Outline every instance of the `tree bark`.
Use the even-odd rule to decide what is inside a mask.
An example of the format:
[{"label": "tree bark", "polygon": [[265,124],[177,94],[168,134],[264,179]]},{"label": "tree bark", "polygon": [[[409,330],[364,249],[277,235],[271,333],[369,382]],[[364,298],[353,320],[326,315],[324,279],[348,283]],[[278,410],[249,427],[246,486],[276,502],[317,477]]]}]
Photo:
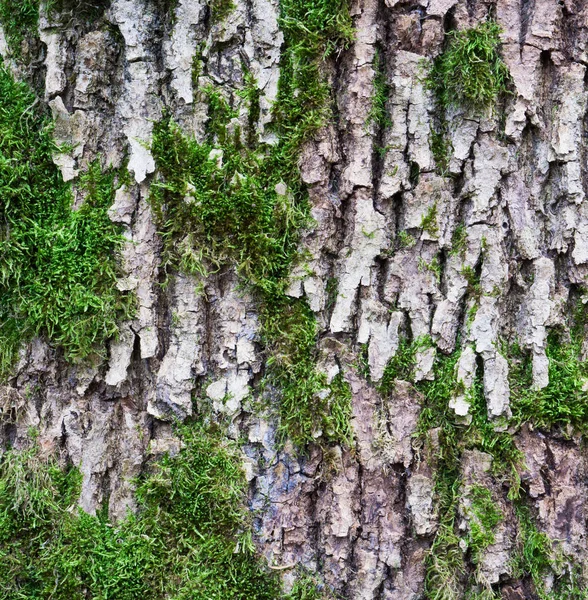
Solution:
[{"label": "tree bark", "polygon": [[[127,167],[132,179],[116,195],[110,218],[123,225],[128,242],[122,251],[126,277],[119,285],[136,293],[139,308],[135,320],[122,324],[119,339],[110,343],[107,360],[71,366],[48,340],[36,339],[23,350],[13,376],[4,387],[4,446],[24,446],[30,427],[38,428],[41,448],[56,449],[83,472],[81,507],[92,514],[106,500],[113,520],[134,508],[133,482],[151,458],[179,449],[171,421],[198,412],[199,399],[211,401],[216,417],[229,420],[228,436],[241,440],[258,550],[291,582],[296,564],[317,573],[341,596],[350,600],[415,600],[426,597],[427,556],[439,532],[440,507],[435,485],[442,447],[436,427],[419,443],[419,415],[425,401],[421,385],[433,379],[435,358],[461,350],[459,366],[464,384],[481,376],[489,423],[512,436],[524,457],[519,468],[524,498],[539,531],[546,532],[565,556],[565,565],[587,570],[587,453],[581,432],[571,426],[512,426],[510,363],[500,344],[516,340],[532,359],[532,385],[541,390],[549,384],[548,334],[559,326],[569,329],[571,307],[584,292],[588,273],[588,235],[586,142],[588,5],[580,0],[419,0],[352,0],[355,39],[323,64],[332,100],[332,117],[303,151],[299,165],[315,222],[300,242],[308,260],[295,268],[288,294],[306,298],[319,323],[320,368],[331,375],[340,371],[352,389],[354,445],[312,445],[304,451],[276,442],[276,420],[254,408],[267,357],[259,341],[258,305],[230,267],[207,277],[202,294],[194,278],[178,273],[167,287],[161,260],[162,244],[148,199],[157,165],[149,148],[154,123],[169,113],[187,135],[203,139],[209,107],[198,90],[210,82],[235,99],[248,69],[261,89],[257,135],[271,142],[272,105],[277,95],[283,37],[277,0],[239,0],[224,21],[213,23],[205,2],[181,0],[171,9],[161,0],[112,0],[97,19],[87,20],[66,6],[55,14],[41,10],[39,60],[27,68],[11,63],[18,76],[42,83],[41,97],[54,114],[56,140],[72,144],[72,150],[54,157],[66,179],[73,179],[98,156],[104,166]],[[447,171],[441,175],[430,145],[431,130],[439,124],[440,109],[425,80],[427,69],[446,44],[445,32],[479,26],[491,14],[502,28],[501,53],[512,77],[511,93],[483,115],[457,107],[449,110],[447,135],[452,144]],[[489,490],[502,515],[491,543],[476,560],[464,549],[464,570],[508,600],[539,597],[529,573],[513,570],[521,529],[505,479],[493,472],[491,455],[475,445],[461,451],[456,529],[466,535],[472,526],[466,491],[476,484]],[[432,339],[416,351],[414,381],[398,380],[388,395],[380,388],[386,365],[406,340]],[[370,119],[377,68],[385,74],[387,122]],[[459,426],[471,418],[467,394],[455,394],[447,410]],[[450,599],[464,597],[466,576],[458,579]],[[457,228],[465,232],[463,250],[452,253]],[[0,34],[0,49],[10,62],[9,51]]]}]

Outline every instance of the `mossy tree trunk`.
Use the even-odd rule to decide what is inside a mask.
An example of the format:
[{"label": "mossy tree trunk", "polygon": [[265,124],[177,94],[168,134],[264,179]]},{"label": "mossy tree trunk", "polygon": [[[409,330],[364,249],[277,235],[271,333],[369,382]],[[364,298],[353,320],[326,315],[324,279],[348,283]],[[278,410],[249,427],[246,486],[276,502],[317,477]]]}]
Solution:
[{"label": "mossy tree trunk", "polygon": [[54,161],[75,191],[74,210],[87,197],[79,176],[97,161],[118,173],[110,217],[125,234],[118,288],[136,298],[136,310],[102,352],[73,363],[47,329],[24,343],[0,390],[4,447],[26,448],[33,427],[41,448],[82,471],[80,507],[93,514],[105,504],[113,521],[137,508],[134,479],[150,468],[151,461],[182,446],[173,422],[191,418],[220,422],[225,436],[239,441],[247,480],[256,547],[290,584],[303,566],[346,600],[586,598],[588,551],[588,456],[583,435],[588,425],[585,314],[588,289],[587,126],[588,5],[580,0],[379,0],[285,0],[198,1],[126,0],[41,4],[38,22],[25,1],[26,19],[0,0],[0,48],[6,69],[35,88],[39,99],[30,111],[51,110],[57,143]]}]

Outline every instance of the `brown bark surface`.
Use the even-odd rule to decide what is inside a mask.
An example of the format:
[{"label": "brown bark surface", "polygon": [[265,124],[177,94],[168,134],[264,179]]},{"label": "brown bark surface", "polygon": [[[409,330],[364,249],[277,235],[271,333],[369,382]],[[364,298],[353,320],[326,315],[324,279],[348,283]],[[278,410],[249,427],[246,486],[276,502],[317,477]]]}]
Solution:
[{"label": "brown bark surface", "polygon": [[[231,98],[244,86],[244,64],[253,72],[261,90],[259,136],[270,138],[271,107],[277,91],[281,45],[277,0],[240,0],[223,23],[211,24],[203,3],[179,0],[173,20],[162,3],[154,0],[113,0],[102,17],[89,26],[72,14],[41,18],[39,61],[32,67],[56,121],[55,138],[74,144],[72,152],[55,158],[68,179],[96,158],[119,167],[128,156],[132,183],[118,191],[111,219],[123,224],[129,241],[124,250],[127,289],[134,289],[140,305],[135,320],[122,325],[120,339],[110,344],[108,359],[99,364],[69,365],[52,345],[39,338],[24,349],[14,375],[0,393],[4,401],[3,445],[23,445],[30,426],[38,428],[42,447],[56,448],[84,474],[80,506],[92,513],[107,497],[113,519],[134,506],[132,482],[149,459],[178,447],[169,417],[191,414],[194,396],[208,397],[218,414],[230,418],[229,436],[244,438],[243,452],[259,550],[289,578],[291,564],[308,566],[348,600],[416,600],[424,597],[425,559],[437,532],[439,515],[435,487],[439,448],[434,429],[424,449],[414,440],[423,397],[413,383],[399,381],[389,398],[377,392],[386,365],[404,338],[430,336],[434,346],[417,351],[415,380],[431,380],[434,355],[463,349],[460,367],[464,384],[479,369],[490,421],[503,429],[511,416],[509,362],[500,350],[501,339],[516,339],[532,355],[533,383],[539,390],[548,384],[547,335],[555,326],[568,324],[570,306],[583,292],[588,271],[588,233],[586,141],[588,4],[580,0],[417,0],[352,0],[355,41],[325,64],[334,104],[333,118],[304,150],[300,163],[316,223],[301,242],[310,258],[292,277],[291,295],[306,297],[320,325],[321,368],[332,374],[340,370],[352,388],[354,447],[310,447],[305,454],[276,443],[275,421],[251,409],[264,370],[256,302],[238,288],[238,277],[229,269],[209,277],[201,295],[194,280],[179,274],[168,288],[162,287],[161,245],[148,200],[155,164],[148,147],[154,124],[167,110],[188,135],[203,136],[208,106],[193,88],[193,58],[199,51],[203,58],[199,82],[221,86]],[[585,569],[587,561],[587,455],[582,435],[565,428],[540,429],[526,425],[510,431],[525,458],[521,469],[524,494],[539,529],[556,541],[570,563]],[[430,146],[430,132],[440,115],[434,98],[424,81],[423,69],[443,48],[445,31],[479,25],[490,13],[502,25],[502,54],[512,76],[512,91],[494,112],[482,117],[454,108],[448,118],[452,151],[447,175],[439,175]],[[518,527],[507,485],[492,473],[490,455],[472,448],[461,453],[462,491],[474,483],[488,488],[504,516],[477,565],[464,553],[466,569],[507,599],[536,598],[530,578],[512,574]],[[370,122],[376,48],[389,86],[389,125]],[[460,222],[468,235],[464,254],[451,254],[452,238]],[[467,533],[470,520],[464,495],[458,507],[458,528]],[[450,409],[467,421],[467,398],[454,398]],[[464,266],[479,276],[480,292],[472,293]],[[415,244],[400,248],[397,241],[401,230],[410,233]],[[425,231],[422,220],[434,213],[435,226]],[[329,299],[327,283],[336,280],[337,295]],[[439,275],[428,267],[437,256]],[[364,356],[371,376],[358,366]]]}]

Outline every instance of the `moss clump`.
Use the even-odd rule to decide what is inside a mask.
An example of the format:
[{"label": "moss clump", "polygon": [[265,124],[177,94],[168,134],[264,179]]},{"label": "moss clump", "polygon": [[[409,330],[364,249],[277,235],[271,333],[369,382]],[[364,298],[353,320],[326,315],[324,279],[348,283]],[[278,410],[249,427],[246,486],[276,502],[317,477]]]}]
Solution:
[{"label": "moss clump", "polygon": [[416,238],[405,230],[401,230],[397,235],[396,239],[398,248],[400,249],[404,249],[413,247],[417,242]]},{"label": "moss clump", "polygon": [[511,388],[511,405],[515,422],[519,424],[530,422],[538,427],[547,428],[554,426],[565,428],[569,426],[584,432],[588,430],[588,394],[585,389],[585,383],[588,379],[588,363],[581,358],[583,336],[580,329],[572,327],[570,340],[566,340],[563,331],[551,331],[548,337],[546,351],[549,362],[548,373],[550,382],[544,389],[533,389],[532,362],[530,355],[514,345],[509,350],[511,360],[509,381]]},{"label": "moss clump", "polygon": [[427,212],[423,215],[420,226],[422,230],[428,233],[434,237],[438,236],[439,232],[438,221],[438,212],[437,203],[435,202],[432,206],[427,209]]},{"label": "moss clump", "polygon": [[301,447],[312,441],[330,442],[352,444],[351,413],[351,390],[340,374],[328,385],[326,374],[316,368],[316,347],[317,325],[314,315],[306,303],[285,297],[281,306],[274,303],[262,308],[262,334],[271,354],[267,360],[268,373],[265,383],[267,389],[272,388],[278,391],[280,424],[278,431],[281,442],[289,437],[296,446]]},{"label": "moss clump", "polygon": [[398,379],[410,382],[414,380],[416,355],[418,351],[432,346],[430,338],[426,337],[411,341],[405,338],[401,338],[397,351],[387,364],[379,389],[380,393],[387,395],[391,394],[394,389],[396,380]]},{"label": "moss clump", "polygon": [[514,577],[530,576],[540,598],[546,599],[543,578],[554,567],[554,553],[553,544],[547,535],[539,531],[533,521],[529,509],[522,505],[518,505],[516,510],[518,521],[517,551],[512,565]]},{"label": "moss clump", "polygon": [[349,441],[350,392],[341,379],[328,386],[325,375],[316,369],[317,324],[314,315],[304,300],[291,298],[286,294],[291,268],[296,260],[301,231],[311,224],[308,198],[298,170],[298,159],[302,145],[321,127],[328,114],[329,88],[321,73],[322,62],[337,48],[349,41],[352,32],[347,2],[331,0],[309,3],[288,0],[281,3],[280,22],[285,40],[273,127],[279,142],[271,147],[258,143],[254,131],[259,111],[259,94],[251,77],[246,77],[246,87],[239,95],[246,103],[250,115],[246,137],[234,123],[239,108],[217,88],[209,87],[202,91],[208,97],[209,111],[206,141],[202,143],[185,137],[168,118],[155,127],[152,149],[159,169],[151,200],[165,243],[165,263],[172,272],[177,269],[204,277],[224,266],[234,265],[243,282],[259,301],[263,339],[269,354],[266,388],[280,390],[281,438],[289,436],[297,446],[303,446],[321,436],[323,441]]},{"label": "moss clump", "polygon": [[117,334],[117,321],[129,315],[132,297],[119,291],[116,286],[118,270],[116,257],[123,240],[118,227],[110,221],[107,212],[114,199],[114,173],[103,174],[95,163],[79,182],[86,198],[78,210],[72,210],[73,197],[70,185],[65,183],[52,160],[56,148],[52,139],[50,122],[43,114],[30,110],[35,100],[25,85],[16,82],[0,64],[0,196],[3,202],[0,211],[0,377],[7,376],[21,343],[38,335],[44,336],[62,349],[69,360],[82,359],[93,353],[101,354],[104,341]]},{"label": "moss clump", "polygon": [[447,134],[448,127],[444,116],[439,119],[439,123],[437,127],[431,126],[430,130],[429,139],[430,148],[434,158],[438,173],[443,176],[447,176],[450,174],[449,170],[453,147],[452,143]]},{"label": "moss clump", "polygon": [[0,0],[0,23],[4,30],[9,48],[12,54],[18,57],[21,55],[22,43],[29,34],[36,34],[38,26],[39,16],[39,0]]},{"label": "moss clump", "polygon": [[232,0],[208,0],[207,2],[210,12],[210,18],[212,23],[216,24],[221,22],[226,19],[231,12],[235,9],[235,5]]},{"label": "moss clump", "polygon": [[290,593],[285,600],[334,600],[335,597],[317,578],[307,571],[301,570]]},{"label": "moss clump", "polygon": [[387,79],[383,57],[379,50],[376,50],[373,61],[373,66],[375,74],[373,84],[374,88],[371,102],[372,102],[368,116],[367,125],[373,123],[377,126],[382,127],[387,127],[392,124],[387,109],[387,103],[390,92],[390,86]]},{"label": "moss clump", "polygon": [[481,273],[474,268],[467,266],[463,266],[460,273],[465,279],[467,283],[467,293],[476,300],[479,300],[482,294],[481,277]]},{"label": "moss clump", "polygon": [[280,4],[280,26],[284,36],[284,47],[280,62],[280,74],[278,98],[274,109],[276,121],[275,129],[280,138],[279,148],[275,155],[277,165],[281,165],[285,181],[296,182],[301,188],[297,162],[302,144],[314,135],[330,115],[329,97],[330,93],[328,83],[322,75],[322,64],[337,51],[345,48],[352,41],[354,33],[347,0],[283,0]]},{"label": "moss clump", "polygon": [[428,78],[428,84],[435,93],[438,103],[443,110],[451,106],[462,106],[479,111],[493,106],[500,94],[507,92],[509,80],[509,71],[499,54],[501,28],[495,21],[489,20],[475,27],[459,31],[452,31],[447,34],[447,46],[434,62]]},{"label": "moss clump", "polygon": [[495,542],[494,530],[503,518],[502,513],[494,501],[490,490],[480,485],[473,485],[467,491],[467,497],[470,503],[467,510],[470,528],[469,535],[467,542],[471,555],[473,564],[478,563],[483,551]]},{"label": "moss clump", "polygon": [[[513,577],[521,578],[526,576],[530,578],[533,584],[535,593],[540,600],[586,600],[588,589],[583,580],[580,566],[570,565],[561,552],[547,534],[538,530],[530,511],[521,501],[515,504],[515,512],[518,520],[517,545],[516,551],[511,565]],[[546,578],[551,574],[555,575],[553,584],[548,591],[546,584]]]},{"label": "moss clump", "polygon": [[253,552],[248,514],[244,506],[246,484],[236,449],[226,444],[218,433],[198,425],[182,428],[184,447],[176,457],[165,457],[137,487],[139,511],[119,523],[109,523],[104,515],[92,516],[74,508],[82,480],[75,469],[63,471],[53,458],[43,458],[38,447],[19,453],[7,451],[0,464],[0,598],[8,600],[39,598],[58,600],[106,599],[131,600],[142,597],[152,600],[168,598],[191,600],[277,600],[282,597],[278,577],[267,570]]},{"label": "moss clump", "polygon": [[452,256],[458,256],[464,259],[467,246],[467,228],[463,223],[459,223],[455,229],[452,236],[451,244],[451,248],[449,254]]},{"label": "moss clump", "polygon": [[427,85],[435,95],[440,112],[436,126],[431,128],[430,137],[430,145],[440,175],[448,175],[452,146],[448,136],[447,109],[451,107],[462,107],[475,113],[481,113],[493,107],[501,95],[507,93],[510,80],[510,74],[500,55],[500,27],[494,20],[488,20],[475,27],[459,31],[452,31],[447,34],[447,43],[445,49],[434,61],[426,81]]},{"label": "moss clump", "polygon": [[[278,195],[262,158],[241,148],[231,140],[224,140],[220,149],[212,143],[202,143],[186,138],[172,121],[163,121],[156,125],[153,138],[153,149],[157,162],[159,176],[151,198],[166,244],[165,263],[188,273],[204,275],[229,262],[235,263],[242,278],[253,287],[264,291],[271,297],[282,293],[296,247],[297,239],[293,233],[303,225],[307,216],[286,197]],[[231,116],[224,104],[215,99],[215,111]],[[220,126],[214,125],[209,128],[215,137],[220,135]]]}]

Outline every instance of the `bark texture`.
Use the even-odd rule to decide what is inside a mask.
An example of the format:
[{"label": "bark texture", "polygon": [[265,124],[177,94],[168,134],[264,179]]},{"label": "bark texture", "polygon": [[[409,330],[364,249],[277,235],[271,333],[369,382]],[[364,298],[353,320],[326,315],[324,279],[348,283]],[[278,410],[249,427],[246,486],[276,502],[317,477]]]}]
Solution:
[{"label": "bark texture", "polygon": [[[55,137],[74,149],[54,157],[65,179],[72,179],[96,157],[119,168],[127,158],[132,180],[117,192],[110,216],[125,227],[124,263],[127,276],[119,285],[135,291],[140,306],[134,321],[122,325],[119,340],[110,344],[108,359],[99,364],[69,365],[49,342],[38,338],[23,350],[13,378],[1,389],[4,446],[23,444],[30,426],[38,429],[41,447],[58,449],[84,474],[80,505],[91,514],[108,498],[110,517],[119,518],[134,507],[132,479],[141,473],[148,459],[179,448],[170,420],[192,414],[195,396],[208,397],[218,414],[230,418],[229,435],[244,438],[243,453],[259,550],[290,579],[292,565],[304,564],[348,600],[415,600],[425,597],[425,559],[440,525],[435,486],[439,447],[433,430],[424,449],[414,442],[423,396],[413,384],[399,380],[390,396],[377,393],[386,366],[405,338],[431,337],[434,345],[417,350],[415,381],[432,380],[435,356],[462,348],[458,375],[468,389],[478,368],[491,423],[504,431],[511,416],[508,360],[500,350],[501,340],[515,337],[532,356],[533,385],[540,389],[548,385],[547,333],[568,322],[570,301],[582,295],[588,273],[588,220],[586,151],[588,5],[581,0],[416,0],[352,0],[351,11],[356,31],[353,43],[325,63],[334,106],[332,119],[305,148],[299,164],[317,224],[301,241],[309,259],[292,274],[291,296],[306,297],[319,322],[320,366],[332,377],[340,370],[352,388],[354,447],[310,447],[305,454],[277,444],[275,422],[251,409],[266,360],[258,342],[257,306],[229,268],[209,277],[201,294],[193,278],[179,274],[168,287],[162,287],[161,243],[147,197],[156,166],[148,146],[154,125],[167,110],[187,134],[202,138],[209,108],[195,87],[213,83],[232,97],[243,88],[246,68],[254,75],[261,93],[257,134],[271,142],[272,107],[278,88],[282,37],[277,0],[240,0],[224,20],[214,23],[205,2],[180,0],[171,8],[161,0],[112,0],[99,18],[89,22],[67,8],[40,17],[38,58],[30,67],[56,120]],[[538,528],[558,543],[568,562],[585,569],[588,559],[588,456],[581,435],[565,428],[539,429],[526,425],[508,430],[524,455],[523,488]],[[452,143],[448,173],[439,175],[429,141],[440,114],[425,79],[427,64],[442,51],[445,31],[476,26],[490,15],[502,26],[502,56],[512,76],[512,93],[483,118],[457,108],[448,115],[448,136]],[[518,527],[507,486],[492,473],[490,455],[472,448],[461,453],[462,491],[475,484],[488,488],[504,516],[476,564],[465,554],[465,568],[508,600],[537,597],[529,576],[513,572]],[[377,53],[388,87],[386,124],[370,120]],[[472,520],[465,491],[459,502],[457,529],[467,533]],[[450,401],[457,418],[467,422],[471,408],[465,391]],[[463,252],[451,252],[458,225],[466,231]],[[414,240],[402,247],[397,241],[404,231]],[[471,290],[470,271],[480,283],[476,293]],[[0,34],[0,52],[10,54]]]}]

